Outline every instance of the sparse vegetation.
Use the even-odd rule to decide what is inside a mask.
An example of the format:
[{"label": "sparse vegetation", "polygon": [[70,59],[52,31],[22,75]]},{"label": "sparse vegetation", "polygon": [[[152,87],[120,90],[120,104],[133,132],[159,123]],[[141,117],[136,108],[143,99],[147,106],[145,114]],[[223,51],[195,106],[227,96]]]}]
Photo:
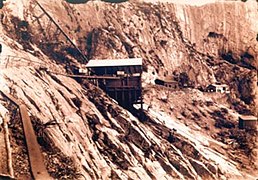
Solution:
[{"label": "sparse vegetation", "polygon": [[235,127],[235,124],[229,120],[229,117],[227,117],[228,112],[227,110],[223,108],[224,109],[218,110],[216,110],[213,112],[211,114],[213,118],[214,120],[215,118],[215,127],[220,128],[226,128],[230,129]]},{"label": "sparse vegetation", "polygon": [[19,17],[11,16],[9,17],[11,22],[10,25],[6,26],[8,25],[3,26],[6,31],[8,32],[7,34],[10,38],[15,39],[21,44],[22,44],[25,50],[31,50],[33,49],[30,44],[30,43],[32,39],[31,34],[31,30],[30,26],[28,22],[24,20],[21,20]]},{"label": "sparse vegetation", "polygon": [[243,114],[247,114],[245,115],[251,114],[251,112],[246,105],[245,105],[240,101],[235,100],[235,101],[232,102],[233,107],[238,113]]},{"label": "sparse vegetation", "polygon": [[230,49],[228,52],[224,53],[221,54],[222,59],[223,59],[233,64],[236,64],[237,62],[236,58],[235,58],[233,53]]},{"label": "sparse vegetation", "polygon": [[[157,164],[160,172],[166,172],[167,179],[193,179],[197,177],[204,179],[229,178],[239,173],[245,175],[246,169],[239,169],[242,163],[251,156],[254,143],[254,139],[257,135],[238,129],[236,119],[237,114],[232,108],[243,114],[248,114],[251,104],[246,105],[243,101],[252,102],[248,93],[251,82],[244,74],[250,70],[248,64],[253,63],[256,55],[252,50],[253,42],[249,42],[251,48],[247,50],[244,44],[235,49],[235,44],[243,43],[242,38],[243,33],[236,37],[232,33],[220,34],[212,24],[207,23],[207,28],[197,29],[198,33],[191,33],[196,30],[188,27],[188,22],[194,23],[199,12],[205,11],[209,14],[219,12],[220,5],[209,8],[203,10],[191,12],[194,7],[189,8],[185,18],[190,18],[182,28],[182,23],[172,6],[156,3],[126,3],[121,5],[105,3],[88,3],[78,8],[65,2],[56,4],[53,2],[50,7],[43,3],[56,21],[89,59],[109,59],[135,57],[143,57],[143,70],[149,72],[143,74],[144,102],[144,111],[133,109],[129,114],[127,107],[121,108],[119,101],[115,102],[100,89],[84,79],[76,79],[78,84],[65,76],[50,74],[64,67],[60,73],[78,73],[79,67],[85,68],[79,59],[80,53],[64,39],[54,27],[49,28],[46,16],[39,19],[40,23],[34,17],[40,16],[42,12],[38,12],[37,6],[34,15],[24,5],[24,18],[31,22],[21,21],[7,25],[12,39],[5,42],[6,46],[12,41],[20,46],[12,49],[13,53],[28,55],[35,59],[31,53],[37,49],[40,53],[38,59],[48,66],[48,71],[44,70],[34,74],[22,67],[5,71],[5,75],[9,77],[8,81],[19,94],[18,95],[28,106],[38,141],[42,148],[48,170],[54,179],[79,179],[76,168],[91,179],[125,179],[136,178],[141,179],[143,174],[157,180]],[[26,162],[28,157],[24,156],[24,138],[20,127],[15,119],[11,119],[11,127],[21,148],[16,152],[22,166],[21,170],[25,172],[27,166]],[[166,94],[166,88],[159,88],[151,84],[152,80],[160,75],[180,83],[181,88]],[[191,89],[186,87],[198,87],[202,91],[215,80],[234,88],[230,94],[224,94],[201,92],[197,89]],[[219,22],[226,21],[236,25],[234,8],[229,2],[225,7],[230,14],[223,19],[222,16],[215,17]],[[31,44],[33,49],[28,52],[18,44],[24,43]],[[232,102],[225,100],[230,95],[238,98],[244,95],[241,100]],[[245,23],[245,19],[239,16],[238,20],[247,31],[249,26]],[[246,32],[247,39],[255,38],[256,34]],[[224,32],[232,32],[231,26],[225,26]],[[200,21],[194,27],[203,27],[204,21]],[[225,49],[218,57],[217,48]],[[223,160],[231,162],[226,166],[222,166]],[[90,14],[98,14],[97,18],[92,19]],[[14,25],[21,31],[16,33]],[[239,12],[245,12],[239,5]],[[39,117],[44,119],[36,119],[33,114]],[[221,160],[217,165],[216,157]],[[35,67],[28,67],[33,72]],[[130,82],[125,84],[130,88]],[[19,162],[14,165],[19,168]],[[226,38],[231,38],[229,43]],[[120,94],[114,94],[120,98]],[[191,13],[191,17],[186,16]],[[20,80],[19,76],[24,77]],[[101,88],[103,84],[99,83]]]},{"label": "sparse vegetation", "polygon": [[178,80],[179,87],[183,88],[186,87],[194,87],[194,81],[190,80],[190,79],[187,73],[185,72],[183,72],[179,74],[179,78],[178,76],[179,82]]},{"label": "sparse vegetation", "polygon": [[65,155],[57,148],[49,137],[47,132],[47,128],[50,128],[54,126],[58,125],[56,121],[52,120],[42,125],[42,121],[34,116],[31,117],[31,118],[35,132],[37,136],[37,139],[43,151],[44,153],[45,151],[44,157],[47,163],[47,169],[50,174],[53,178],[60,179],[78,179],[79,176],[77,170],[76,165],[72,159],[72,158]]},{"label": "sparse vegetation", "polygon": [[238,155],[239,157],[241,155],[243,155],[247,161],[241,161],[241,164],[242,168],[246,168],[247,166],[251,167],[256,168],[254,163],[253,163],[257,157],[252,153],[255,148],[257,148],[256,141],[257,132],[250,130],[241,130],[236,127],[236,128],[229,129],[223,130],[222,131],[218,133],[218,137],[226,144],[228,144],[228,142],[231,142],[230,145],[237,153],[238,156],[235,157],[234,157],[238,162],[239,160]]},{"label": "sparse vegetation", "polygon": [[29,171],[29,158],[27,154],[27,151],[25,138],[22,126],[21,118],[18,107],[9,101],[8,102],[7,100],[8,104],[7,108],[11,114],[10,115],[10,121],[8,125],[8,126],[10,130],[10,142],[12,145],[12,157],[14,173],[15,177],[18,178],[22,176],[27,176],[30,180],[31,176],[31,175]]},{"label": "sparse vegetation", "polygon": [[215,32],[209,32],[208,37],[215,38],[223,38],[224,37],[223,34],[219,34]]}]

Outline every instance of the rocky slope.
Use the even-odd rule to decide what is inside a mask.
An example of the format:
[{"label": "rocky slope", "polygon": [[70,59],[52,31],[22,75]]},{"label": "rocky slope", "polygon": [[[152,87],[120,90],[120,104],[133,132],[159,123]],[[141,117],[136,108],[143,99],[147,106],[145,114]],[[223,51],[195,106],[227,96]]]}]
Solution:
[{"label": "rocky slope", "polygon": [[[50,174],[56,178],[116,179],[223,179],[235,179],[254,178],[257,173],[257,141],[253,133],[237,130],[237,114],[231,101],[238,102],[248,111],[251,107],[256,112],[254,100],[257,96],[255,69],[257,69],[257,41],[255,41],[257,26],[257,4],[252,2],[220,3],[197,7],[184,5],[138,2],[132,3],[110,4],[102,2],[89,2],[77,5],[69,4],[64,1],[39,1],[89,58],[113,58],[144,57],[145,113],[140,118],[119,106],[102,91],[86,81],[78,82],[68,77],[56,74],[69,72],[72,66],[81,66],[81,60],[75,50],[64,39],[49,22],[46,16],[36,19],[42,12],[32,1],[22,0],[17,7],[15,1],[9,0],[2,11],[1,25],[3,49],[0,74],[1,90],[10,92],[25,102],[33,120]],[[158,76],[171,76],[185,71],[196,86],[203,86],[216,81],[228,82],[233,89],[231,97],[213,97],[194,89],[173,92],[151,85],[152,80]],[[16,116],[12,108],[8,107],[1,101],[1,109],[8,109],[10,117]],[[7,62],[7,55],[24,58],[14,58]],[[21,177],[22,173],[16,168],[16,175]],[[6,110],[1,110],[1,117],[5,114]],[[47,67],[48,71],[44,69],[38,67]],[[246,102],[241,102],[238,97]]]},{"label": "rocky slope", "polygon": [[[145,70],[148,70],[156,76],[171,76],[178,73],[187,72],[191,80],[195,82],[195,86],[205,86],[210,83],[216,81],[229,84],[233,82],[231,86],[237,96],[252,106],[254,110],[257,105],[257,89],[255,75],[251,75],[257,73],[257,20],[257,4],[255,1],[241,2],[228,2],[211,4],[198,7],[192,7],[188,5],[178,5],[166,3],[157,3],[151,4],[143,2],[139,3],[132,3],[110,4],[102,2],[89,2],[85,4],[72,5],[61,1],[59,2],[51,1],[47,3],[41,2],[44,6],[58,21],[58,22],[80,47],[89,58],[99,58],[144,57]],[[23,18],[29,22],[34,21],[32,30],[34,35],[30,38],[33,43],[40,44],[46,52],[52,44],[46,43],[50,37],[51,41],[56,38],[55,29],[48,28],[48,31],[44,32],[44,28],[48,27],[47,18],[44,16],[42,21],[35,21],[35,16],[39,16],[42,13],[36,8],[31,13]],[[71,53],[71,49],[67,49],[63,47],[55,48],[55,50],[62,53],[66,52]],[[249,87],[250,91],[245,91],[245,86],[241,84],[245,84]],[[222,73],[226,71],[233,72],[229,74]],[[33,9],[33,4],[28,7]],[[54,13],[58,10],[58,16]],[[239,96],[240,93],[245,96]]]}]

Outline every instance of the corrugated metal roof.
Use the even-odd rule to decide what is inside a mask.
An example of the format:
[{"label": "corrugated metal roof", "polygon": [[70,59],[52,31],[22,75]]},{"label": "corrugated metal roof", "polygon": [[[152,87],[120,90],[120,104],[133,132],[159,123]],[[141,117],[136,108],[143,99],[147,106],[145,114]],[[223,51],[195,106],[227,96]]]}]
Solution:
[{"label": "corrugated metal roof", "polygon": [[252,120],[257,121],[257,117],[256,117],[252,115],[242,115],[239,117],[243,120]]},{"label": "corrugated metal roof", "polygon": [[113,59],[97,60],[90,60],[86,65],[87,68],[98,67],[107,67],[124,66],[141,66],[142,64],[142,58],[132,58],[128,59]]},{"label": "corrugated metal roof", "polygon": [[179,83],[171,78],[173,77],[169,78],[158,79],[160,78],[156,79],[164,82],[167,83]]},{"label": "corrugated metal roof", "polygon": [[224,84],[211,84],[212,86],[219,87],[228,87],[228,85]]}]

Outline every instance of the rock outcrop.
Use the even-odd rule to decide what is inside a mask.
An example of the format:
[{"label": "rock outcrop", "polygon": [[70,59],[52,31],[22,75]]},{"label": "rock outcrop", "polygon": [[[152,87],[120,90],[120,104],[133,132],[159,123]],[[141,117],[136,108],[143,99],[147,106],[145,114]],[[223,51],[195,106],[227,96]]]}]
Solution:
[{"label": "rock outcrop", "polygon": [[[86,4],[73,5],[62,1],[59,2],[51,1],[47,3],[41,2],[50,14],[54,15],[63,29],[68,33],[81,48],[88,58],[102,59],[105,58],[144,57],[145,70],[149,69],[159,76],[171,76],[177,72],[187,72],[191,80],[194,81],[196,86],[205,86],[216,81],[229,84],[230,82],[239,83],[233,76],[241,76],[241,72],[257,71],[257,55],[258,49],[256,37],[257,37],[257,21],[258,17],[257,8],[257,2],[253,1],[243,2],[220,2],[196,7],[187,5],[163,3],[148,3],[142,2],[114,4],[90,1]],[[32,43],[43,44],[46,40],[56,38],[55,33],[55,29],[49,29],[47,33],[43,31],[47,26],[47,18],[43,17],[38,23],[34,22],[32,32],[37,35],[32,38]],[[228,73],[227,78],[221,78],[221,69],[225,67],[225,71],[239,68],[243,70]],[[25,17],[26,21],[30,22],[34,19],[35,13],[38,17],[41,13],[34,9],[32,15]],[[254,83],[249,83],[251,89],[257,89]],[[60,47],[57,51],[66,51],[68,50]],[[238,88],[232,86],[231,88],[238,92]],[[258,100],[253,99],[251,102],[255,107],[254,102]],[[58,9],[58,16],[54,13]],[[47,42],[47,46],[51,46]]]},{"label": "rock outcrop", "polygon": [[[10,0],[2,11],[1,27],[4,52],[2,56],[0,75],[1,90],[10,92],[26,104],[32,118],[50,174],[55,178],[118,179],[226,179],[236,179],[253,178],[257,171],[255,155],[256,143],[255,135],[245,133],[237,128],[237,112],[231,108],[235,105],[228,102],[226,96],[216,97],[193,89],[171,92],[147,83],[144,93],[145,109],[141,117],[134,115],[121,107],[101,90],[87,81],[76,81],[64,75],[75,66],[81,66],[82,61],[76,51],[48,20],[47,16],[39,16],[43,13],[33,1],[25,0],[19,1],[22,6],[14,6],[15,1]],[[254,113],[257,109],[254,102],[257,101],[257,46],[256,36],[257,24],[257,4],[253,2],[228,2],[212,4],[196,7],[166,3],[127,2],[118,4],[90,1],[85,4],[70,4],[64,1],[39,1],[55,20],[80,48],[87,57],[96,59],[113,58],[144,57],[144,76],[147,80],[159,76],[172,76],[176,74],[186,72],[195,87],[205,86],[216,81],[227,83],[233,88],[232,95],[240,98],[245,101],[244,107],[249,108],[246,104],[252,105]],[[6,107],[11,118],[16,115],[11,108]],[[17,56],[11,62],[5,57]]]}]

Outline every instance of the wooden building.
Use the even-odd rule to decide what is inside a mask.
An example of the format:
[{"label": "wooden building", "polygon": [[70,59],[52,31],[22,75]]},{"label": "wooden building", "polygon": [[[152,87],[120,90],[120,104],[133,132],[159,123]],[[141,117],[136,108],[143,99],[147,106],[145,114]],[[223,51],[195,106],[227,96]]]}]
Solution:
[{"label": "wooden building", "polygon": [[226,93],[230,93],[229,86],[225,84],[209,84],[211,85],[207,86],[206,91],[209,92],[213,92]]},{"label": "wooden building", "polygon": [[93,75],[99,77],[95,81],[109,96],[118,101],[119,104],[126,107],[132,107],[133,104],[138,103],[142,104],[142,86],[141,82],[142,68],[142,58],[135,58],[133,59],[127,59],[105,60],[91,60],[86,64],[86,68],[91,70],[91,74],[89,75]]},{"label": "wooden building", "polygon": [[257,130],[257,117],[250,115],[243,115],[239,117],[239,128],[242,129],[252,129]]},{"label": "wooden building", "polygon": [[169,78],[165,79],[157,79],[155,80],[155,84],[164,86],[175,90],[180,88],[179,87],[179,86],[178,82],[171,79],[167,79]]}]

